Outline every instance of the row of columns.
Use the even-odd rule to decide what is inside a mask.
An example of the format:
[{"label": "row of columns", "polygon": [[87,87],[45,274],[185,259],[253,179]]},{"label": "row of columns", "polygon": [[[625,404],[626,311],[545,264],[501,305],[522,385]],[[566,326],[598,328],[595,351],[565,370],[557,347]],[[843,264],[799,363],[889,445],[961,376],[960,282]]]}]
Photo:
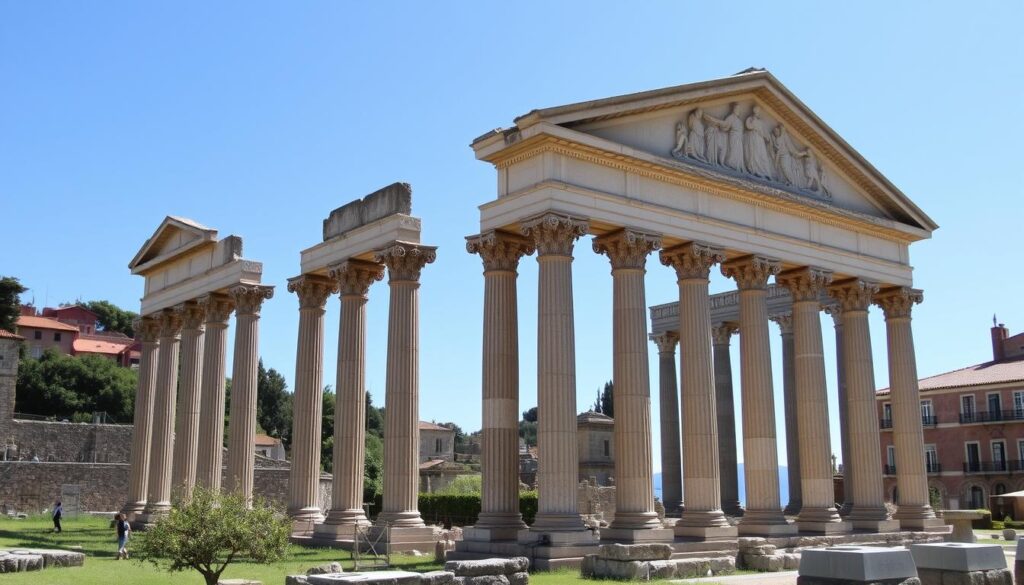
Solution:
[{"label": "row of columns", "polygon": [[224,417],[225,406],[226,332],[231,311],[236,312],[236,324],[228,450],[227,489],[251,499],[254,473],[259,312],[264,300],[271,298],[274,287],[255,285],[235,285],[224,294],[212,293],[138,320],[135,326],[142,346],[134,421],[128,500],[123,511],[141,523],[149,523],[170,510],[173,498],[188,498],[196,485],[213,490],[221,490]]},{"label": "row of columns", "polygon": [[[366,305],[371,285],[388,273],[390,290],[385,395],[384,502],[376,523],[394,528],[419,528],[425,526],[418,510],[418,427],[419,279],[422,268],[436,259],[435,247],[398,242],[374,253],[373,261],[349,259],[329,267],[326,276],[306,274],[289,280],[288,290],[297,294],[300,307],[295,390],[296,415],[293,432],[293,461],[290,475],[288,512],[293,521],[293,532],[330,540],[352,540],[354,527],[369,525],[363,506],[365,451]],[[325,517],[320,511],[319,492],[323,378],[324,316],[326,300],[335,293],[340,296],[341,315],[339,323],[336,385],[335,432],[332,456],[333,477],[330,507]]]}]

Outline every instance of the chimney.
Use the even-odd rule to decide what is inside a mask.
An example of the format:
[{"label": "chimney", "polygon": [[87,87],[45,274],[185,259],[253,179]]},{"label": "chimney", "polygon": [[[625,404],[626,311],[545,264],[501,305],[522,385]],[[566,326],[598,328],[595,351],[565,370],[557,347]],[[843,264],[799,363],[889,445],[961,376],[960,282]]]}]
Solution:
[{"label": "chimney", "polygon": [[993,361],[1000,361],[1006,358],[1004,340],[1010,336],[1008,330],[1003,323],[994,324],[994,325],[991,329],[991,334],[993,353]]}]

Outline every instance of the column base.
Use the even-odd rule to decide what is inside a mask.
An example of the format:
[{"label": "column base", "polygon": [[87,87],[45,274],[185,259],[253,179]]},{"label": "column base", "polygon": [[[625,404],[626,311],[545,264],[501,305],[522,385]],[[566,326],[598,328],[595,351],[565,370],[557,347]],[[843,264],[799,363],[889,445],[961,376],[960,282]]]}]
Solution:
[{"label": "column base", "polygon": [[142,501],[140,502],[133,502],[127,503],[121,508],[121,513],[125,514],[126,518],[129,522],[134,521],[136,517],[144,512],[146,502]]},{"label": "column base", "polygon": [[316,524],[321,524],[324,520],[324,516],[319,508],[304,508],[304,509],[293,511],[289,513],[292,529],[292,536],[307,536],[312,535]]},{"label": "column base", "polygon": [[600,538],[601,542],[611,542],[629,544],[660,543],[671,543],[674,539],[674,530],[670,528],[650,528],[642,529],[609,527],[600,529]]},{"label": "column base", "polygon": [[814,521],[802,521],[798,520],[796,524],[800,533],[806,533],[826,535],[840,534],[847,533],[852,531],[852,523],[843,521],[820,522]]},{"label": "column base", "polygon": [[741,517],[745,515],[746,511],[739,503],[738,501],[734,502],[728,502],[730,503],[723,502],[722,509],[725,514],[729,516],[737,517]]},{"label": "column base", "polygon": [[783,510],[783,514],[787,516],[798,516],[802,508],[802,502],[799,500],[791,500],[786,506]]},{"label": "column base", "polygon": [[581,515],[577,513],[567,514],[538,513],[535,518],[534,524],[530,528],[531,531],[544,533],[549,532],[575,532],[587,530]]},{"label": "column base", "polygon": [[704,541],[728,540],[738,538],[738,529],[733,526],[718,526],[714,527],[704,526],[680,526],[678,523],[673,530],[676,537],[693,538]]},{"label": "column base", "polygon": [[482,542],[516,541],[520,531],[526,529],[526,524],[522,526],[498,527],[487,527],[469,526],[463,528],[463,540],[469,541]]},{"label": "column base", "polygon": [[651,511],[649,512],[616,512],[612,521],[610,527],[616,529],[639,530],[644,530],[659,529],[663,527],[662,523],[656,512]]},{"label": "column base", "polygon": [[946,525],[943,519],[939,518],[900,518],[898,521],[901,529],[906,529],[925,532],[949,532],[950,526]]},{"label": "column base", "polygon": [[768,537],[794,535],[799,532],[798,526],[794,523],[782,522],[784,523],[769,524],[747,523],[742,522],[737,526],[739,535],[748,536],[770,536]]},{"label": "column base", "polygon": [[135,520],[131,522],[133,530],[141,530],[143,531],[154,525],[160,520],[168,516],[170,510],[169,509],[165,511],[145,511],[135,516]]},{"label": "column base", "polygon": [[422,526],[418,527],[387,527],[380,525],[375,525],[369,529],[369,539],[385,544],[390,552],[407,552],[415,550],[425,552],[433,550],[440,537],[440,532],[433,527]]},{"label": "column base", "polygon": [[901,527],[900,521],[891,519],[883,520],[859,520],[847,517],[847,520],[852,526],[854,530],[860,530],[875,533],[888,533],[900,531]]},{"label": "column base", "polygon": [[410,510],[412,511],[392,512],[381,512],[378,516],[374,524],[375,527],[382,527],[386,525],[390,525],[392,529],[401,528],[424,528],[425,524],[418,510]]}]

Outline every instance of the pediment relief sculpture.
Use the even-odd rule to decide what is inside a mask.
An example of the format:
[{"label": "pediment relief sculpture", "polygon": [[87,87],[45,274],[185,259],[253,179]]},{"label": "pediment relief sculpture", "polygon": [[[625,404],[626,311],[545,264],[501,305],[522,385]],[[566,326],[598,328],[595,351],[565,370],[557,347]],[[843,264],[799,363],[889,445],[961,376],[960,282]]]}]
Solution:
[{"label": "pediment relief sculpture", "polygon": [[740,104],[733,102],[724,118],[718,118],[699,107],[692,110],[676,126],[675,143],[670,153],[673,158],[729,171],[788,187],[826,199],[831,199],[823,166],[811,149],[798,143],[781,123],[774,123],[763,117],[759,106],[753,104],[746,115],[742,114]]}]

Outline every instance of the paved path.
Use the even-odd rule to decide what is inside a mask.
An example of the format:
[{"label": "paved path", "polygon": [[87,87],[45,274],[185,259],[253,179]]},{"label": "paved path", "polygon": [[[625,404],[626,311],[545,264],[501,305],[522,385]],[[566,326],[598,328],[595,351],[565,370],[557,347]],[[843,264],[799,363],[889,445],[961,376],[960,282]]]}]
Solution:
[{"label": "paved path", "polygon": [[794,585],[797,581],[798,571],[785,571],[783,572],[750,574],[727,576],[723,576],[677,580],[671,581],[672,583],[689,584],[702,584],[706,585],[717,584],[725,585],[742,584],[773,585]]}]

